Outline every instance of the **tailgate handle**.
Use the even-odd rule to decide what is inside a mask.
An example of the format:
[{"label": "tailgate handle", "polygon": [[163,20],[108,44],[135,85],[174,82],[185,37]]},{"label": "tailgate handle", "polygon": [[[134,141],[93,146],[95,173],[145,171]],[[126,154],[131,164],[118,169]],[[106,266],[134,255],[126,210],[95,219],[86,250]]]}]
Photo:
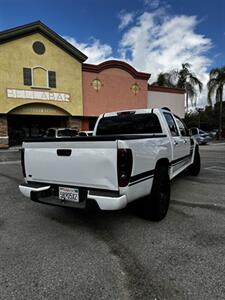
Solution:
[{"label": "tailgate handle", "polygon": [[70,156],[72,152],[72,150],[70,149],[57,149],[57,155],[60,156]]}]

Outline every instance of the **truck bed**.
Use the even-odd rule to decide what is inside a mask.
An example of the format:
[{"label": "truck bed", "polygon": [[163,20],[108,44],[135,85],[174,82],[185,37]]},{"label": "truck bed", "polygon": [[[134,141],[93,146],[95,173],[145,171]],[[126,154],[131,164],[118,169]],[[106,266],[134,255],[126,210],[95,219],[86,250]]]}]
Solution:
[{"label": "truck bed", "polygon": [[115,141],[119,139],[122,140],[130,140],[151,138],[162,137],[166,137],[166,135],[164,134],[133,134],[125,135],[121,134],[123,135],[116,135],[88,136],[78,136],[70,138],[33,138],[25,139],[24,142],[27,143],[32,143],[37,142],[35,143],[50,142],[76,142],[83,141],[81,142],[100,141]]},{"label": "truck bed", "polygon": [[[117,154],[117,149],[125,143],[137,140],[160,138],[165,135],[151,134],[146,135],[140,134],[138,135],[123,135],[101,136],[78,137],[70,138],[49,138],[29,139],[24,142],[25,156],[25,163],[26,175],[29,182],[34,182],[64,185],[68,185],[93,189],[101,189],[113,191],[118,191]],[[140,162],[140,167],[143,167]]]},{"label": "truck bed", "polygon": [[85,143],[78,138],[75,142],[70,140],[61,142],[61,139],[57,139],[49,141],[44,139],[44,141],[28,142],[24,142],[25,148],[25,166],[27,178],[29,181],[66,185],[113,190],[118,190],[117,175],[117,141],[88,141]]}]

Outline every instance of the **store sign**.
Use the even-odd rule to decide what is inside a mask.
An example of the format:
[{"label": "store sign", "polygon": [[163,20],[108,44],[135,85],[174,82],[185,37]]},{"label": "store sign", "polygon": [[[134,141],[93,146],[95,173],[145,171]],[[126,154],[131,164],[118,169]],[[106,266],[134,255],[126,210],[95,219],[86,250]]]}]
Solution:
[{"label": "store sign", "polygon": [[53,92],[43,91],[22,90],[17,89],[7,89],[7,97],[10,98],[30,99],[38,100],[51,101],[69,102],[70,100],[70,94]]},{"label": "store sign", "polygon": [[35,113],[33,114],[41,113],[39,114],[45,113],[43,114],[51,113],[55,113],[59,112],[55,109],[45,108],[36,107],[38,108],[33,108],[27,107],[29,108],[25,107],[21,107],[23,108],[20,108],[19,112],[21,113],[19,114],[32,114]]}]

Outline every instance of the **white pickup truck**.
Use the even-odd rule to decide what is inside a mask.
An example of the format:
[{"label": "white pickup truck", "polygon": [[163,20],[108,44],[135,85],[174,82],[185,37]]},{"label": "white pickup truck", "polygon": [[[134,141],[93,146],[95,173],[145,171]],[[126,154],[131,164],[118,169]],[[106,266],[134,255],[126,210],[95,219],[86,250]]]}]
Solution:
[{"label": "white pickup truck", "polygon": [[138,199],[145,217],[154,221],[158,221],[164,218],[168,210],[170,198],[170,180],[188,167],[190,175],[198,175],[200,168],[200,159],[198,146],[195,140],[190,137],[184,123],[167,109],[142,109],[127,111],[106,113],[101,115],[98,119],[92,136],[56,139],[57,138],[47,138],[28,140],[23,143],[21,160],[25,183],[19,186],[21,192],[27,197],[36,202],[47,204],[70,207],[85,208],[95,205],[102,210],[115,210],[124,208],[128,203]]}]

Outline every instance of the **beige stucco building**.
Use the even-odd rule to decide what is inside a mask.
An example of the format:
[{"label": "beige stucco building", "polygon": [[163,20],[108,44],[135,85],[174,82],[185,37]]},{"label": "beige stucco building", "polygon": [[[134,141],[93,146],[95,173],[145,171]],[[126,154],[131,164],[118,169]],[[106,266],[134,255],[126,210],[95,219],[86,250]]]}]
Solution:
[{"label": "beige stucco building", "polygon": [[[0,33],[0,94],[0,146],[8,146],[8,141],[9,131],[17,132],[16,124],[40,123],[40,117],[41,115],[43,123],[48,122],[51,127],[51,117],[53,122],[59,126],[65,126],[69,122],[80,124],[83,113],[82,69],[82,63],[87,57],[77,49],[63,39],[39,21],[28,25],[19,27]],[[55,117],[61,117],[57,123]],[[29,125],[26,129],[29,130]]]}]

